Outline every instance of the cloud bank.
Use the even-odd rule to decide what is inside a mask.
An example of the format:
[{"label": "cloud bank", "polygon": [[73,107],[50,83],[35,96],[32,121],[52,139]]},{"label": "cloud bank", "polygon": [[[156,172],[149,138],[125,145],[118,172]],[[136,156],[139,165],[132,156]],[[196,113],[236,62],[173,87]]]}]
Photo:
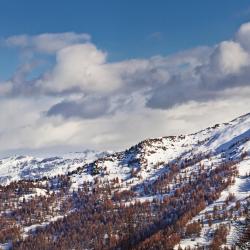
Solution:
[{"label": "cloud bank", "polygon": [[[156,56],[146,59],[135,59],[109,63],[107,52],[98,48],[91,41],[90,35],[86,34],[67,33],[12,36],[2,40],[2,46],[18,48],[21,52],[30,51],[32,57],[26,58],[11,78],[0,83],[0,106],[1,120],[5,121],[0,126],[0,145],[6,145],[0,151],[8,149],[53,147],[61,144],[102,149],[110,148],[115,149],[124,147],[146,137],[161,136],[172,133],[191,132],[209,125],[214,122],[216,116],[221,121],[249,111],[250,77],[250,23],[245,23],[239,29],[231,40],[224,41],[211,47],[202,46],[168,56]],[[31,76],[36,69],[39,58],[44,55],[55,63],[51,67],[43,71],[36,77]],[[16,124],[9,126],[5,123],[11,119],[17,119]]]}]

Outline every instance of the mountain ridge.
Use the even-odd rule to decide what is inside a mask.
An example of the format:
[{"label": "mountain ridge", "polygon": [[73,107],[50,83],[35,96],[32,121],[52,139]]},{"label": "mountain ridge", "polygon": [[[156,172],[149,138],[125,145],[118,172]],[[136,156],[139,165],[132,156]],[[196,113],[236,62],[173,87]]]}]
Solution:
[{"label": "mountain ridge", "polygon": [[[184,249],[190,247],[195,250],[201,247],[208,249],[215,246],[226,249],[236,247],[235,237],[238,222],[243,220],[247,216],[246,212],[250,205],[250,112],[227,123],[218,124],[193,134],[174,136],[166,136],[144,140],[124,151],[93,154],[88,159],[80,158],[65,159],[61,157],[47,158],[43,159],[29,158],[28,165],[25,157],[13,160],[25,162],[17,167],[17,171],[23,170],[17,179],[15,172],[11,180],[11,164],[6,168],[10,178],[6,181],[3,174],[3,162],[0,161],[0,199],[7,207],[1,206],[0,220],[9,221],[9,212],[14,225],[18,225],[19,238],[12,237],[6,244],[0,228],[0,240],[3,248],[28,249],[34,244],[31,236],[37,240],[44,235],[50,234],[46,247],[51,249],[79,247],[84,243],[87,249],[159,249],[165,244],[173,248]],[[82,226],[93,226],[93,220],[102,230],[99,235],[89,231],[81,231],[84,236],[76,235],[77,241],[69,243],[65,241],[70,234],[73,238],[74,227],[77,223],[74,218],[85,215]],[[63,231],[67,224],[69,228],[68,235],[63,233],[63,240],[53,242],[53,233],[60,229],[54,227],[56,222]],[[98,220],[98,212],[94,220],[88,211],[91,206],[96,211],[101,211],[106,217],[104,225],[102,219]],[[31,204],[40,204],[45,207],[40,212],[30,211]],[[129,207],[134,218],[133,223],[127,220]],[[121,220],[113,221],[109,213],[116,217],[119,212]],[[226,236],[220,243],[217,236],[223,232]],[[130,228],[132,224],[136,225],[141,229],[136,232]],[[27,212],[23,213],[20,206],[26,206]],[[100,243],[100,236],[108,239]],[[129,225],[130,231],[125,230],[124,225]],[[11,195],[8,202],[6,204],[6,195]],[[106,227],[110,222],[113,227]],[[142,207],[147,210],[141,213]],[[145,212],[147,220],[143,219]],[[170,231],[174,226],[175,232]],[[20,216],[26,219],[19,220]],[[178,223],[183,226],[178,228]]]}]

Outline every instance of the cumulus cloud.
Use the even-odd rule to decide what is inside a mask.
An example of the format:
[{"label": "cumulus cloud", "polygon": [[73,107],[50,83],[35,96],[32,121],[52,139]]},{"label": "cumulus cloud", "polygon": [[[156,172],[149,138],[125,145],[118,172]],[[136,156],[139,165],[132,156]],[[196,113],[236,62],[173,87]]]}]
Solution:
[{"label": "cumulus cloud", "polygon": [[72,91],[76,92],[80,91],[87,92],[91,91],[102,92],[109,92],[118,87],[121,83],[119,78],[116,73],[106,62],[106,53],[98,49],[92,44],[86,43],[88,44],[81,44],[69,46],[61,50],[57,53],[56,60],[56,64],[52,71],[44,75],[44,76],[38,83],[41,88],[51,92],[63,92]]},{"label": "cumulus cloud", "polygon": [[[191,65],[187,71],[179,69],[179,71],[171,75],[171,76],[166,84],[152,88],[149,92],[150,94],[146,105],[151,108],[167,109],[176,105],[182,104],[189,101],[209,101],[219,97],[222,91],[240,86],[250,86],[250,77],[250,53],[244,48],[244,44],[237,41],[223,41],[210,50],[209,54],[207,54],[207,58],[204,58],[199,65]],[[245,36],[247,32],[244,27],[245,33],[244,31]],[[241,42],[245,41],[243,38]],[[250,24],[244,24],[247,26]],[[239,33],[244,25],[240,29]]]},{"label": "cumulus cloud", "polygon": [[[63,143],[74,147],[79,145],[101,149],[123,147],[144,138],[178,133],[193,132],[197,129],[213,124],[216,118],[220,122],[249,111],[250,80],[250,22],[241,26],[232,40],[224,41],[211,47],[199,47],[177,53],[170,56],[156,56],[146,59],[135,59],[109,63],[108,53],[98,48],[90,41],[90,37],[85,34],[68,33],[56,34],[43,34],[35,36],[16,36],[8,38],[5,42],[10,46],[20,47],[24,50],[30,50],[55,57],[55,61],[51,68],[45,70],[36,78],[30,78],[37,64],[33,59],[20,66],[12,77],[0,83],[0,111],[1,121],[13,119],[4,113],[9,112],[19,119],[16,125],[9,126],[3,122],[0,126],[0,144],[9,138],[6,148],[36,147],[54,147]],[[204,119],[204,112],[209,116]]]},{"label": "cumulus cloud", "polygon": [[244,49],[248,50],[249,52],[250,50],[250,22],[246,23],[245,23],[241,25],[236,35],[236,41],[240,43]]},{"label": "cumulus cloud", "polygon": [[213,72],[217,72],[222,75],[235,74],[239,73],[242,68],[243,67],[248,65],[249,63],[249,56],[247,52],[237,43],[232,41],[224,41],[218,45],[211,57],[210,63],[210,67],[211,67]]},{"label": "cumulus cloud", "polygon": [[[1,92],[4,93],[12,89],[12,94],[21,94],[64,95],[64,101],[49,110],[48,115],[54,115],[59,113],[59,110],[69,110],[62,115],[65,118],[77,117],[88,118],[90,115],[85,116],[87,104],[91,111],[91,102],[81,101],[67,100],[67,95],[78,93],[89,97],[98,95],[101,96],[98,101],[101,105],[103,100],[111,99],[114,96],[120,97],[126,95],[129,97],[134,93],[139,93],[145,97],[146,107],[156,109],[168,109],[174,106],[182,104],[189,101],[206,101],[219,97],[219,92],[229,88],[248,85],[250,59],[249,54],[244,45],[245,37],[247,37],[249,24],[245,24],[240,27],[235,40],[224,41],[212,47],[200,47],[178,53],[167,57],[157,56],[147,59],[135,59],[111,63],[108,62],[107,53],[99,49],[93,44],[84,40],[84,43],[59,46],[53,46],[59,49],[55,52],[56,58],[56,62],[53,68],[41,75],[38,79],[29,82],[24,80],[24,76],[16,78],[22,81],[13,79],[3,85]],[[92,118],[106,114],[110,112],[93,112]],[[52,40],[60,40],[66,33],[56,35]],[[21,36],[19,43],[25,46],[25,40]],[[35,38],[42,40],[40,37],[47,37],[46,33]],[[68,39],[71,43],[78,40],[74,38]],[[106,109],[110,106],[105,101]],[[81,108],[84,103],[85,111]],[[54,44],[61,44],[58,41]],[[117,105],[117,110],[121,107]],[[23,82],[18,85],[17,82]],[[68,114],[72,111],[72,115]]]}]

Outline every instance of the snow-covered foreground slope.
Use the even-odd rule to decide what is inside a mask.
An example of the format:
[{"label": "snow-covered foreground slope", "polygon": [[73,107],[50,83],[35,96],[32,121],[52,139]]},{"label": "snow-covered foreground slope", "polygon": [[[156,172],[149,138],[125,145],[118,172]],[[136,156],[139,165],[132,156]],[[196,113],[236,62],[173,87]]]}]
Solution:
[{"label": "snow-covered foreground slope", "polygon": [[[25,236],[24,244],[27,249],[29,237],[29,228],[35,229],[47,225],[53,227],[52,221],[58,220],[63,226],[66,221],[60,222],[60,218],[71,218],[80,211],[84,215],[90,206],[97,206],[82,222],[84,227],[93,212],[101,210],[103,214],[107,211],[107,215],[101,218],[99,228],[109,227],[98,233],[97,241],[86,236],[95,234],[89,231],[85,232],[87,245],[92,249],[97,249],[100,236],[106,239],[112,236],[112,240],[100,241],[109,249],[114,249],[106,246],[117,246],[116,243],[123,239],[118,245],[122,249],[129,241],[130,247],[137,241],[129,233],[125,233],[130,224],[140,226],[142,231],[146,231],[147,237],[134,233],[136,239],[142,239],[137,243],[139,249],[145,249],[149,246],[156,246],[169,231],[163,231],[170,226],[175,227],[177,222],[183,224],[169,244],[175,244],[176,249],[189,246],[193,248],[200,246],[208,248],[212,244],[219,244],[216,240],[219,226],[226,225],[226,239],[219,246],[235,246],[236,237],[236,225],[246,216],[245,212],[250,203],[250,113],[227,123],[219,124],[190,135],[169,136],[145,140],[122,152],[110,153],[102,153],[88,152],[76,156],[71,154],[63,157],[39,158],[24,156],[18,156],[0,160],[0,183],[3,187],[2,192],[8,192],[12,202],[10,207],[2,206],[0,214],[4,214],[3,220],[9,223],[9,218],[6,214],[14,213],[14,219],[19,218],[18,223],[21,227],[20,232],[21,238]],[[26,219],[20,222],[20,218],[23,212],[17,209],[27,203],[30,207],[30,202],[34,204],[44,204],[45,208],[31,218],[27,219],[25,214]],[[120,222],[108,221],[108,214],[120,212],[118,219],[126,212],[126,207],[131,207],[136,215],[134,221]],[[188,225],[197,222],[201,227],[199,234],[188,234]],[[141,203],[145,204],[144,210],[151,206],[147,212],[141,212]],[[2,193],[2,198],[5,203],[7,197]],[[30,184],[21,180],[33,180]],[[154,245],[149,245],[148,241],[155,241]],[[10,184],[14,181],[20,181],[14,185]],[[87,205],[93,199],[95,203]],[[78,245],[69,245],[77,249]],[[92,224],[97,217],[91,219]],[[59,229],[57,225],[57,229],[53,228],[51,232]],[[9,246],[5,240],[1,242]],[[188,207],[193,212],[186,211]],[[0,243],[1,241],[1,226],[0,228]],[[103,208],[98,207],[103,203]],[[112,210],[115,205],[117,210]],[[74,225],[71,221],[68,225]],[[109,223],[114,224],[110,228]],[[99,223],[98,219],[95,224]]]},{"label": "snow-covered foreground slope", "polygon": [[229,247],[234,245],[235,241],[238,237],[238,233],[236,229],[237,221],[244,219],[240,217],[238,211],[233,212],[235,215],[239,216],[236,221],[233,216],[232,218],[227,218],[222,221],[216,220],[209,226],[208,220],[205,220],[206,214],[213,216],[214,211],[214,207],[222,208],[225,204],[230,194],[235,195],[233,199],[225,210],[228,211],[236,206],[237,202],[241,202],[241,204],[246,205],[246,201],[250,201],[250,178],[245,176],[250,175],[250,157],[248,157],[238,164],[239,175],[235,179],[235,183],[230,186],[223,191],[218,199],[213,203],[208,206],[192,219],[192,222],[202,220],[204,221],[204,226],[199,237],[184,238],[175,248],[176,250],[180,245],[183,249],[188,246],[193,248],[197,247],[202,246],[208,247],[211,242],[213,234],[219,224],[224,224],[228,226],[229,230],[227,237],[227,242],[223,245]]}]

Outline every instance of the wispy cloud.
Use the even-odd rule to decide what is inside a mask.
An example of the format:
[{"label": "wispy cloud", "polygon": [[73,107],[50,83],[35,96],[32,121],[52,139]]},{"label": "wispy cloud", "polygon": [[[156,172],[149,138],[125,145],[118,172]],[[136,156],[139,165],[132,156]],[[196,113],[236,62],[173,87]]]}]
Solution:
[{"label": "wispy cloud", "polygon": [[158,31],[156,32],[154,32],[149,35],[148,38],[152,40],[158,40],[158,41],[162,40],[164,35],[163,34],[162,32]]},{"label": "wispy cloud", "polygon": [[68,32],[64,33],[46,33],[32,36],[24,34],[22,35],[11,36],[4,40],[3,40],[2,44],[11,47],[15,47],[28,50],[45,53],[53,53],[70,45],[79,43],[88,42],[91,40],[91,36],[88,34],[82,33],[80,34],[72,32]]},{"label": "wispy cloud", "polygon": [[239,11],[236,13],[235,12],[235,17],[241,18],[244,17],[249,17],[250,15],[250,6],[248,7],[243,10]]}]

